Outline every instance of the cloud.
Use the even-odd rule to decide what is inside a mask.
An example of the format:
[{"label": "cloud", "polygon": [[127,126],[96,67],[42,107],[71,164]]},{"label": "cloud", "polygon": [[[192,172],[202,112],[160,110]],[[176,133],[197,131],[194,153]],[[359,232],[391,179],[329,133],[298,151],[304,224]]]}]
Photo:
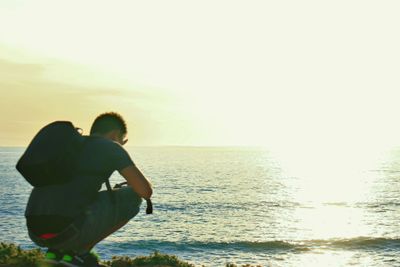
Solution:
[{"label": "cloud", "polygon": [[155,94],[127,88],[117,88],[80,86],[76,84],[66,82],[52,81],[46,78],[47,65],[36,63],[18,63],[7,60],[0,59],[0,95],[0,121],[2,128],[0,135],[0,145],[22,145],[27,143],[34,133],[44,125],[55,120],[71,120],[88,131],[91,122],[98,114],[107,111],[117,111],[124,115],[127,121],[142,126],[138,129],[144,129],[148,123],[145,118],[147,103],[160,101]]}]

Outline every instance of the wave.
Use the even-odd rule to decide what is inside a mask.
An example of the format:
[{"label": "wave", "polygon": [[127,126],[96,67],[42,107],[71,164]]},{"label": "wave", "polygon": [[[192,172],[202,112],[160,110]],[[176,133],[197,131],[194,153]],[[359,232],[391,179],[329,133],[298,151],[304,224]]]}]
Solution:
[{"label": "wave", "polygon": [[371,237],[357,237],[353,238],[340,238],[321,240],[310,240],[300,243],[308,247],[318,249],[326,249],[333,250],[331,249],[354,250],[388,250],[388,251],[400,249],[400,239],[398,238]]},{"label": "wave", "polygon": [[113,242],[109,241],[110,245],[123,249],[135,249],[181,251],[183,250],[188,251],[219,250],[230,251],[255,252],[270,252],[274,253],[299,252],[299,253],[314,250],[371,250],[400,251],[400,238],[368,237],[355,237],[357,238],[337,239],[305,240],[291,241],[276,240],[266,241],[236,241],[232,242],[182,241],[172,242],[174,241],[145,240],[141,240],[126,242]]}]

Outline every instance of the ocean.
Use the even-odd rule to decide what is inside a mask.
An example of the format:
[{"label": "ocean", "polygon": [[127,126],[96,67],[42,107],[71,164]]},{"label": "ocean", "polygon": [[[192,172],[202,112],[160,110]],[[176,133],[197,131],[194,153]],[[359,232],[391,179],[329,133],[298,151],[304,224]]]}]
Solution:
[{"label": "ocean", "polygon": [[[400,150],[392,149],[375,161],[353,161],[343,150],[343,158],[339,155],[325,160],[319,156],[308,158],[308,151],[285,159],[284,153],[274,153],[261,148],[223,147],[129,147],[129,151],[135,163],[152,182],[154,188],[153,203],[155,212],[151,215],[145,215],[145,202],[139,214],[125,226],[96,246],[96,250],[103,259],[109,259],[114,255],[136,256],[149,254],[155,251],[175,255],[196,265],[223,266],[227,263],[277,266],[400,266]],[[31,188],[15,169],[16,162],[22,153],[24,148],[0,148],[0,241],[20,244],[24,248],[35,248],[34,244],[28,239],[23,213]],[[117,171],[111,178],[112,183],[123,182]],[[369,154],[360,150],[359,155]]]}]

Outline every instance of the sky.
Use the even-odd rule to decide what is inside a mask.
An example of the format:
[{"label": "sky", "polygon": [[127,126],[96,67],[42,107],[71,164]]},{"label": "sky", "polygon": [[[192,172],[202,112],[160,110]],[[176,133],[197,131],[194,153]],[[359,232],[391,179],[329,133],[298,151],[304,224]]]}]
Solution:
[{"label": "sky", "polygon": [[0,5],[0,146],[26,146],[32,137],[41,127],[54,120],[69,120],[88,132],[92,121],[99,114],[106,111],[117,111],[127,119],[130,145],[247,146],[263,146],[283,151],[308,149],[316,153],[328,150],[343,151],[344,147],[359,150],[367,148],[391,147],[400,145],[399,102],[400,74],[400,37],[398,33],[400,5],[399,1],[187,1],[105,1],[1,0]]}]

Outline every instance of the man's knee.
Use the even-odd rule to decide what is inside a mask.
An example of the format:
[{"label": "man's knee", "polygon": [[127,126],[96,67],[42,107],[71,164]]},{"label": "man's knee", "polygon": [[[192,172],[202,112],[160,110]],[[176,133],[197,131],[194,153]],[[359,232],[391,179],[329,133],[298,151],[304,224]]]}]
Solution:
[{"label": "man's knee", "polygon": [[116,190],[117,194],[120,194],[124,201],[130,201],[139,205],[141,204],[142,200],[142,199],[130,186],[126,186]]},{"label": "man's knee", "polygon": [[118,209],[122,212],[123,212],[125,216],[124,217],[128,220],[136,216],[140,209],[141,203],[142,203],[142,199],[137,193],[133,191],[131,187],[127,186],[114,191],[117,195],[117,201]]}]

